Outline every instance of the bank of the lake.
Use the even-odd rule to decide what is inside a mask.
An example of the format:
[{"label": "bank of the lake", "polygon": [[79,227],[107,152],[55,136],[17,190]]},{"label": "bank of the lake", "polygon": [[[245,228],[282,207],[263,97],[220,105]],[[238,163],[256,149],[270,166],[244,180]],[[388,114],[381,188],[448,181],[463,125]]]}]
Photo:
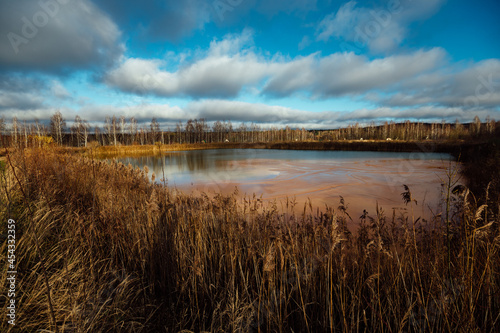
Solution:
[{"label": "bank of the lake", "polygon": [[440,141],[434,141],[430,140],[422,141],[402,141],[394,140],[390,141],[370,140],[344,140],[340,141],[329,141],[319,142],[315,141],[297,142],[267,142],[245,143],[233,143],[229,142],[223,143],[169,144],[147,145],[117,146],[98,146],[93,149],[86,149],[87,153],[91,151],[101,156],[105,155],[146,154],[156,153],[168,151],[211,149],[274,149],[297,150],[329,150],[352,151],[375,151],[398,152],[426,152],[449,153],[457,157],[464,151],[474,150],[476,147],[484,145],[486,142]]}]

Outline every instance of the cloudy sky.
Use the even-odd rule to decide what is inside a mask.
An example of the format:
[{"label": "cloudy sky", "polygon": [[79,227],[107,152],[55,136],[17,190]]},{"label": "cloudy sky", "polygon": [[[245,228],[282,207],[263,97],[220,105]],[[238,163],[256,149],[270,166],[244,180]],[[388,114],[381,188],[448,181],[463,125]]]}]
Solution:
[{"label": "cloudy sky", "polygon": [[307,0],[154,0],[148,1],[112,0],[0,0],[0,116],[8,121],[15,116],[21,120],[47,120],[58,109],[69,123],[77,116],[96,124],[111,115],[133,117],[147,123],[155,116],[166,128],[177,122],[195,118],[270,125],[315,128],[330,128],[355,123],[413,120],[430,121],[471,121],[475,115],[500,119],[500,2],[496,0],[471,1],[463,0],[373,0],[365,1]]}]

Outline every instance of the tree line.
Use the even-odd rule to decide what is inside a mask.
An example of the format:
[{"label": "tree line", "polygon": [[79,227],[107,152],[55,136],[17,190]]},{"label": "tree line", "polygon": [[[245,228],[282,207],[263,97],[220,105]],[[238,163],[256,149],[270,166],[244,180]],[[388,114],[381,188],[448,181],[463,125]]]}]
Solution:
[{"label": "tree line", "polygon": [[91,126],[88,121],[77,115],[69,127],[61,113],[57,111],[50,119],[50,123],[47,125],[37,120],[30,122],[20,121],[14,116],[9,125],[5,119],[0,118],[1,143],[3,147],[22,147],[39,146],[51,142],[61,145],[75,147],[86,147],[91,142],[96,142],[100,145],[123,145],[221,143],[226,142],[241,143],[306,141],[363,140],[452,140],[475,138],[492,134],[500,128],[495,120],[487,117],[483,123],[476,115],[473,122],[464,124],[457,121],[453,124],[444,122],[436,123],[413,122],[407,121],[400,123],[389,121],[377,125],[373,122],[366,126],[355,123],[342,128],[327,130],[310,130],[289,127],[279,128],[275,126],[265,128],[255,123],[249,124],[242,123],[235,127],[230,121],[217,121],[210,123],[203,119],[190,119],[185,122],[179,121],[174,128],[162,129],[156,118],[152,119],[150,123],[140,123],[134,118],[107,116],[102,126]]}]

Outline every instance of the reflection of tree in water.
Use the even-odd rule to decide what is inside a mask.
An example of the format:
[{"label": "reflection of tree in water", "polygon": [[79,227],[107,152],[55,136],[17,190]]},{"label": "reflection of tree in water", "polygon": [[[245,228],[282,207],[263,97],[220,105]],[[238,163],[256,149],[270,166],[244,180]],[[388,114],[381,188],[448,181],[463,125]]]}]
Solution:
[{"label": "reflection of tree in water", "polygon": [[209,162],[207,157],[204,152],[200,151],[201,152],[195,151],[197,152],[192,152],[185,154],[184,153],[185,160],[185,164],[183,164],[184,162],[183,161],[179,161],[179,168],[182,168],[183,165],[186,165],[189,171],[192,172],[196,171],[197,172],[201,171],[205,173],[209,167]]},{"label": "reflection of tree in water", "polygon": [[185,172],[209,175],[214,172],[227,171],[229,167],[233,164],[231,159],[224,158],[220,159],[215,153],[200,151],[192,151],[185,153],[177,153],[167,154],[161,157],[155,156],[148,156],[137,158],[127,158],[123,160],[126,164],[130,163],[135,166],[143,167],[146,164],[150,170],[154,171],[157,177],[162,177],[164,171],[166,177],[172,176],[172,174]]},{"label": "reflection of tree in water", "polygon": [[257,155],[255,151],[251,150],[240,151],[222,150],[207,150],[205,151],[199,151],[177,152],[168,153],[162,156],[144,156],[120,158],[119,160],[126,165],[130,163],[133,167],[138,167],[142,169],[146,166],[149,168],[149,177],[154,172],[158,181],[164,177],[169,181],[175,181],[177,177],[185,177],[190,174],[189,178],[194,176],[200,181],[208,181],[218,183],[223,183],[230,180],[230,176],[240,172],[242,168],[241,161],[252,161]]}]

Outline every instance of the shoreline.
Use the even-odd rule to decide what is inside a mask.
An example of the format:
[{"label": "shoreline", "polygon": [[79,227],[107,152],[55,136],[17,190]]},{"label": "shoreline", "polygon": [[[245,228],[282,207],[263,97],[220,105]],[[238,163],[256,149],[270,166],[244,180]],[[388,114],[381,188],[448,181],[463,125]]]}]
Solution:
[{"label": "shoreline", "polygon": [[455,141],[451,142],[435,141],[409,141],[355,140],[343,140],[339,141],[328,141],[282,142],[274,143],[268,142],[246,143],[212,143],[145,145],[123,146],[102,146],[91,148],[79,148],[86,155],[93,154],[97,157],[106,157],[148,154],[157,154],[165,152],[177,151],[220,149],[267,149],[290,150],[326,150],[349,151],[369,151],[392,152],[444,153],[448,153],[457,159],[461,156],[467,155],[477,147],[487,144],[487,142],[473,142]]}]

